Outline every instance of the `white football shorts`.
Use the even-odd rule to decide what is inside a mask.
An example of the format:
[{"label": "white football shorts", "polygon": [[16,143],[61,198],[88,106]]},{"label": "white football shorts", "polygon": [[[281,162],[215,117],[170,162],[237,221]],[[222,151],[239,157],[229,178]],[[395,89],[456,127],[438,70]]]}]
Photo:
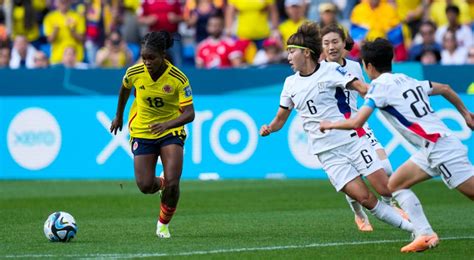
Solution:
[{"label": "white football shorts", "polygon": [[474,176],[474,168],[468,158],[467,152],[467,148],[463,145],[459,139],[451,135],[449,136],[442,137],[435,143],[427,142],[427,145],[411,156],[409,160],[413,161],[416,164],[428,174],[433,177],[440,176],[448,188],[453,189],[464,182],[472,176]]},{"label": "white football shorts", "polygon": [[353,137],[350,143],[325,151],[317,155],[324,169],[328,176],[330,181],[337,191],[339,191],[349,182],[358,176],[367,176],[383,167],[374,150],[365,138]]}]

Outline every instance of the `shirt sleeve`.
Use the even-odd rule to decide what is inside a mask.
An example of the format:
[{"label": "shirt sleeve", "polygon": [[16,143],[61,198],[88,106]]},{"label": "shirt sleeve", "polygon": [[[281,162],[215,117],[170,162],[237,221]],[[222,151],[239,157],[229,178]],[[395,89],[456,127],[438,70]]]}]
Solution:
[{"label": "shirt sleeve", "polygon": [[432,86],[431,81],[430,81],[424,80],[426,81],[418,81],[419,86],[421,86],[423,90],[427,95],[431,95],[431,94],[433,90]]},{"label": "shirt sleeve", "polygon": [[43,23],[43,27],[44,33],[46,36],[50,36],[52,33],[54,28],[53,25],[51,16],[53,16],[50,14],[48,15],[46,15],[46,16]]},{"label": "shirt sleeve", "polygon": [[[130,77],[127,76],[127,73],[125,73],[125,75],[123,77],[122,84],[125,88],[130,89],[133,87],[133,83]],[[127,71],[128,73],[128,70]]]},{"label": "shirt sleeve", "polygon": [[[388,106],[386,97],[387,95],[386,91],[383,85],[379,84],[377,84],[373,82],[370,86],[368,92],[365,97],[366,103],[365,101],[364,105],[369,105],[373,108],[377,107],[382,108]],[[367,101],[367,100],[371,100],[372,101]]]},{"label": "shirt sleeve", "polygon": [[338,64],[335,68],[335,71],[330,75],[334,75],[335,76],[331,78],[334,80],[333,84],[331,84],[335,86],[342,85],[346,88],[348,87],[347,85],[351,82],[357,79],[357,76],[352,73],[347,71],[345,68],[339,65]]},{"label": "shirt sleeve", "polygon": [[85,34],[86,28],[86,23],[84,17],[80,15],[77,15],[76,22],[76,27],[75,27],[77,34],[81,34],[79,35]]},{"label": "shirt sleeve", "polygon": [[180,84],[179,93],[179,103],[180,107],[187,106],[193,104],[192,88],[191,87],[188,80],[186,79],[185,83],[181,85]]},{"label": "shirt sleeve", "polygon": [[287,79],[286,78],[283,89],[280,96],[280,107],[291,110],[294,106],[294,104],[291,98],[291,95],[288,90],[289,86],[289,80]]}]

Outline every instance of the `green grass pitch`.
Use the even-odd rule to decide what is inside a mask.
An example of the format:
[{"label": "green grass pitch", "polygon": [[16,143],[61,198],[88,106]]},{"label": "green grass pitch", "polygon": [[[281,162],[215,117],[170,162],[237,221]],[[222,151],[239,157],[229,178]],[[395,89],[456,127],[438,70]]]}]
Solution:
[{"label": "green grass pitch", "polygon": [[[335,192],[327,180],[259,180],[237,181],[183,181],[181,188],[181,198],[176,215],[170,225],[171,239],[158,239],[155,235],[156,218],[159,211],[159,195],[141,195],[133,181],[0,181],[0,258],[62,258],[120,258],[161,257],[214,258],[295,259],[326,258],[353,259],[357,258],[372,259],[403,258],[407,256],[398,252],[409,240],[409,234],[391,227],[370,217],[375,230],[371,233],[359,233],[353,221],[353,216],[342,194]],[[474,208],[472,202],[457,192],[448,190],[443,183],[435,180],[416,186],[414,190],[422,201],[424,209],[433,227],[441,239],[440,245],[433,250],[409,255],[418,257],[441,259],[474,259]],[[43,233],[43,224],[49,214],[59,210],[71,213],[76,219],[79,229],[77,237],[71,243],[54,243],[47,241]]]}]

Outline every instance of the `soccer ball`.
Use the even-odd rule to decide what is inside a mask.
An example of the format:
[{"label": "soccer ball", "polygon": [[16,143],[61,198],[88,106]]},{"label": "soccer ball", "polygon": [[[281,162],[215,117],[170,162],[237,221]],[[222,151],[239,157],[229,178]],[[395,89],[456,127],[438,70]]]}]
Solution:
[{"label": "soccer ball", "polygon": [[75,220],[72,215],[66,212],[58,211],[60,212],[55,212],[50,215],[47,219],[44,225],[44,234],[50,241],[55,242],[68,242],[75,237],[78,230]]}]

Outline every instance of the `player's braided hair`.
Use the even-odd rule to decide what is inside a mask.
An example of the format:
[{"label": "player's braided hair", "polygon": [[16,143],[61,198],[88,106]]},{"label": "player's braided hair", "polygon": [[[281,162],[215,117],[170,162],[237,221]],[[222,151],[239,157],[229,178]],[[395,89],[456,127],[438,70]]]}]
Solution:
[{"label": "player's braided hair", "polygon": [[146,34],[143,38],[141,42],[143,48],[147,48],[157,52],[163,53],[173,45],[173,38],[172,38],[170,33],[166,31],[154,31]]},{"label": "player's braided hair", "polygon": [[319,27],[316,22],[306,22],[300,26],[295,34],[292,35],[287,41],[287,45],[295,45],[305,47],[311,50],[311,56],[314,61],[318,62],[322,49],[321,37]]},{"label": "player's braided hair", "polygon": [[341,37],[342,41],[345,41],[345,45],[344,49],[348,51],[351,51],[354,45],[354,42],[350,35],[346,34],[342,28],[336,24],[332,24],[325,26],[321,31],[321,37],[323,37],[327,34],[332,33],[336,33]]}]

